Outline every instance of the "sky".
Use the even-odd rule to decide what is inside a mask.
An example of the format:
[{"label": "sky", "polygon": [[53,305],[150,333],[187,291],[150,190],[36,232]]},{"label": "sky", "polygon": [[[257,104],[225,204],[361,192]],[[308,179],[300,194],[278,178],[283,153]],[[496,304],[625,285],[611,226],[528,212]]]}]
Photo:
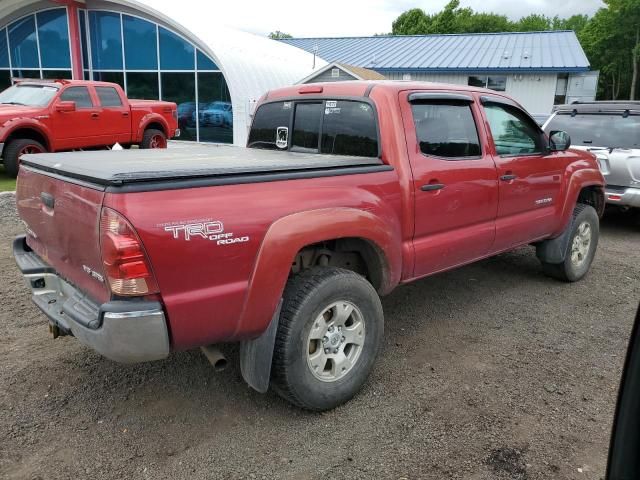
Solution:
[{"label": "sky", "polygon": [[[393,20],[404,11],[413,8],[422,8],[429,14],[441,10],[448,0],[296,0],[138,0],[166,14],[186,26],[198,31],[214,28],[219,24],[264,36],[275,29],[286,32],[296,37],[363,36],[390,32]],[[603,5],[601,0],[461,0],[461,7],[470,7],[477,11],[500,13],[514,19],[533,13],[564,17],[579,13],[592,14]]]}]

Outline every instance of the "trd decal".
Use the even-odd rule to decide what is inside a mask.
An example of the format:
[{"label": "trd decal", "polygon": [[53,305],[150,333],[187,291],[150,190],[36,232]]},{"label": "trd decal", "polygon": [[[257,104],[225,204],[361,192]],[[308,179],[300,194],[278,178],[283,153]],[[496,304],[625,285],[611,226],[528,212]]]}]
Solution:
[{"label": "trd decal", "polygon": [[548,198],[539,199],[535,201],[535,204],[538,205],[543,205],[547,204],[552,203],[553,200],[552,197],[548,197]]},{"label": "trd decal", "polygon": [[231,232],[225,232],[223,222],[209,219],[204,220],[199,220],[167,223],[158,225],[159,228],[163,228],[165,232],[170,232],[173,238],[177,240],[181,240],[190,241],[194,238],[201,238],[207,240],[216,242],[217,245],[227,245],[248,242],[250,237],[246,236],[237,237]]}]

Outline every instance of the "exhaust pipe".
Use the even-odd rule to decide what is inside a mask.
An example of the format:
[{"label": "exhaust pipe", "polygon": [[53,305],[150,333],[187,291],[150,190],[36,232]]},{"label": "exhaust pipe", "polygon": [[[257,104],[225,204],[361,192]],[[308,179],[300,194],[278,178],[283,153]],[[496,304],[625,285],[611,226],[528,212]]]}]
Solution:
[{"label": "exhaust pipe", "polygon": [[216,371],[219,372],[223,371],[227,366],[228,361],[225,356],[216,346],[210,345],[211,346],[201,347],[202,351]]}]

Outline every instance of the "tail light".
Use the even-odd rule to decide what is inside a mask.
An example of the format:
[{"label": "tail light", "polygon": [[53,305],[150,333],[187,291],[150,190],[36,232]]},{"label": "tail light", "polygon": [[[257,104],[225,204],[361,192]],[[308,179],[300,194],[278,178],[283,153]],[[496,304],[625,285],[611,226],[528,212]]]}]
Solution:
[{"label": "tail light", "polygon": [[138,296],[159,293],[159,289],[148,260],[138,236],[127,220],[115,211],[104,207],[101,212],[100,231],[100,245],[102,258],[105,271],[112,293],[123,296]]}]

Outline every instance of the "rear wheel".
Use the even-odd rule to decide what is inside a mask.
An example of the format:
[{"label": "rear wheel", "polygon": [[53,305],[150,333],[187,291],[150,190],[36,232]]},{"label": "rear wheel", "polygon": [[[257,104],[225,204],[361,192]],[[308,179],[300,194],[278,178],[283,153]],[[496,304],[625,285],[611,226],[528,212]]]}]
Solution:
[{"label": "rear wheel", "polygon": [[371,371],[381,343],[383,331],[383,314],[380,299],[371,284],[361,276],[351,271],[324,267],[311,269],[293,277],[285,289],[272,366],[272,385],[283,398],[300,407],[311,410],[320,411],[331,409],[349,400],[359,391]]},{"label": "rear wheel", "polygon": [[548,275],[563,281],[572,282],[578,281],[586,275],[595,256],[599,237],[599,219],[595,209],[591,206],[583,204],[578,204],[575,209],[573,215],[573,221],[569,227],[571,230],[565,254],[565,258],[563,262],[555,264],[543,262],[543,270]]},{"label": "rear wheel", "polygon": [[140,148],[146,149],[150,149],[167,148],[167,140],[166,135],[162,131],[155,129],[147,129],[144,133],[142,142]]},{"label": "rear wheel", "polygon": [[9,176],[15,178],[18,174],[20,159],[21,156],[27,154],[34,154],[46,152],[46,148],[38,141],[30,139],[16,139],[9,142],[9,144],[4,148],[3,159],[5,170]]}]

